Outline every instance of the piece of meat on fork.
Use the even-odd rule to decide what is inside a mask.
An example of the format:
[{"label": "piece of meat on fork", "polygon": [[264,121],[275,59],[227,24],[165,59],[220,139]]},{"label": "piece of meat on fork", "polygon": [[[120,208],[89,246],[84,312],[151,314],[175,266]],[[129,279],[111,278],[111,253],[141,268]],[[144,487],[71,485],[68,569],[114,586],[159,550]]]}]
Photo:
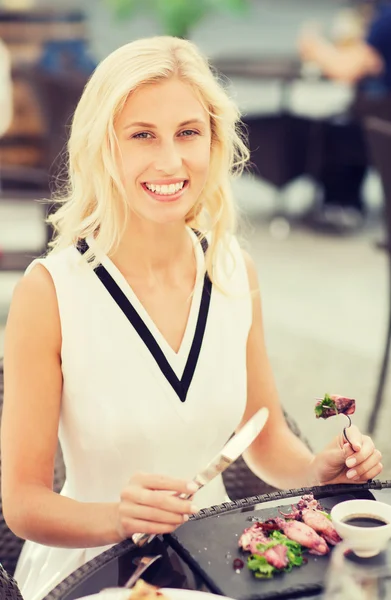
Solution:
[{"label": "piece of meat on fork", "polygon": [[339,395],[333,395],[325,394],[324,398],[317,401],[315,407],[315,412],[316,418],[321,418],[326,419],[339,414],[349,415],[354,414],[356,406],[355,399]]},{"label": "piece of meat on fork", "polygon": [[350,415],[354,413],[356,408],[356,404],[355,399],[346,397],[345,396],[325,394],[324,398],[318,400],[315,406],[315,412],[316,418],[321,418],[325,419],[340,414],[344,414],[347,418],[349,422],[349,425],[343,429],[343,435],[345,439],[350,445],[353,451],[354,448],[347,435],[346,431],[351,425]]}]

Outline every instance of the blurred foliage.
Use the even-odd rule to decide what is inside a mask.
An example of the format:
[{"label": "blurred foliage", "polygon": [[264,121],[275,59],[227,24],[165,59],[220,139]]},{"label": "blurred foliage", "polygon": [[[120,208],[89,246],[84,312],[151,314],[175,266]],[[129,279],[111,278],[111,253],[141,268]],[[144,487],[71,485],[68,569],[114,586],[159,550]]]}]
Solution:
[{"label": "blurred foliage", "polygon": [[165,34],[180,37],[188,37],[192,28],[208,15],[217,12],[229,12],[239,14],[245,14],[249,7],[251,0],[104,0],[106,4],[112,8],[118,19],[122,20],[130,18],[137,13],[142,13],[156,17],[162,24]]}]

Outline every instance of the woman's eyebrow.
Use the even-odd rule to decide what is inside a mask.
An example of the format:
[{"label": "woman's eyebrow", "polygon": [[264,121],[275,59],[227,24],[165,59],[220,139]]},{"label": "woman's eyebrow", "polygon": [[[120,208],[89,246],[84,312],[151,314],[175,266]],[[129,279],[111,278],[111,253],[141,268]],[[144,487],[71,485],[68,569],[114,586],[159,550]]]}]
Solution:
[{"label": "woman's eyebrow", "polygon": [[[144,122],[140,121],[136,122],[133,122],[124,126],[124,130],[134,127],[141,127],[151,129],[157,129],[157,126],[151,123]],[[195,119],[190,119],[178,124],[178,127],[181,127],[186,126],[192,124],[201,124],[205,125],[206,124],[205,120],[197,118],[193,118]]]}]

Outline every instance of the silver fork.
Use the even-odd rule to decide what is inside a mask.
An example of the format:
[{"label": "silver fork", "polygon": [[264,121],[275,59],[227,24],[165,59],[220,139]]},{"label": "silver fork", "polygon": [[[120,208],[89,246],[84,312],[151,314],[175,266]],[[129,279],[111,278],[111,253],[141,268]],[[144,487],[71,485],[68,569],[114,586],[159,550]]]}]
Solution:
[{"label": "silver fork", "polygon": [[138,557],[133,560],[133,563],[137,565],[137,568],[122,588],[117,587],[105,588],[99,592],[103,600],[114,600],[115,597],[118,600],[119,596],[118,597],[119,592],[124,591],[133,587],[141,576],[154,562],[162,557],[162,554],[157,554],[159,555]]},{"label": "silver fork", "polygon": [[141,576],[154,562],[162,557],[162,554],[151,556],[145,556],[134,559],[134,563],[137,564],[138,562],[137,568],[129,579],[125,584],[124,588],[128,588],[128,589],[132,588]]},{"label": "silver fork", "polygon": [[352,423],[349,415],[345,414],[349,422],[349,425],[345,426],[343,430],[343,435],[345,439],[349,444],[352,449],[353,450],[354,450],[352,445],[347,435],[346,430],[347,429],[352,425]]}]

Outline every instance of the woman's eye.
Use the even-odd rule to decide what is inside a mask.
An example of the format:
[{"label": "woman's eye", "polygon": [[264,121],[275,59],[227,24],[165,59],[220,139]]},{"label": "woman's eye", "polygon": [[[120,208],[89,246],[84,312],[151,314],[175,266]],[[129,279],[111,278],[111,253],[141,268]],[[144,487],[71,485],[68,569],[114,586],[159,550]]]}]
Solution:
[{"label": "woman's eye", "polygon": [[185,130],[179,133],[180,136],[189,137],[193,136],[198,135],[199,132],[194,130]]},{"label": "woman's eye", "polygon": [[148,139],[151,137],[152,137],[150,133],[146,132],[141,132],[132,136],[133,139]]}]

